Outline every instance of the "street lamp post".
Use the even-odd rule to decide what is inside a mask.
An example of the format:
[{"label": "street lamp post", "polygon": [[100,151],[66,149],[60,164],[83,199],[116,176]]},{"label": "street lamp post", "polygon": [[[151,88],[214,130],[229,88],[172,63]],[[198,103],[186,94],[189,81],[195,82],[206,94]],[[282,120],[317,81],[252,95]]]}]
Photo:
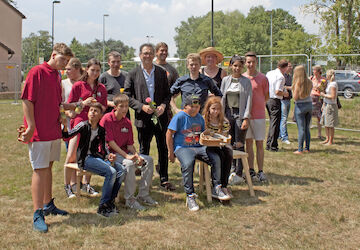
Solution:
[{"label": "street lamp post", "polygon": [[106,17],[110,16],[107,14],[103,14],[103,59],[102,72],[104,72],[105,68],[105,17]]},{"label": "street lamp post", "polygon": [[55,0],[53,1],[52,2],[52,49],[54,45],[54,5],[57,3],[61,3],[61,1]]},{"label": "street lamp post", "polygon": [[148,41],[146,42],[150,43],[150,39],[154,37],[150,35],[145,36],[147,37]]},{"label": "street lamp post", "polygon": [[213,0],[211,2],[211,46],[214,47],[214,4]]},{"label": "street lamp post", "polygon": [[271,69],[269,70],[272,70],[273,63],[272,58],[273,50],[272,52],[273,48],[273,10],[271,10],[266,12],[270,13],[270,65]]}]

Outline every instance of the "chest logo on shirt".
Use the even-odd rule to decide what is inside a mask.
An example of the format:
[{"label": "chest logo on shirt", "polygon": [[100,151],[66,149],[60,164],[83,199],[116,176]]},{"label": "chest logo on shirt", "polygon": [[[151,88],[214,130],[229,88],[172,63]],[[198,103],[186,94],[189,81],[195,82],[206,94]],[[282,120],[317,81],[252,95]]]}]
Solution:
[{"label": "chest logo on shirt", "polygon": [[124,133],[128,133],[129,129],[128,131],[128,128],[124,127],[122,129],[121,127],[121,132]]},{"label": "chest logo on shirt", "polygon": [[100,97],[101,97],[101,92],[97,92],[97,96]]}]

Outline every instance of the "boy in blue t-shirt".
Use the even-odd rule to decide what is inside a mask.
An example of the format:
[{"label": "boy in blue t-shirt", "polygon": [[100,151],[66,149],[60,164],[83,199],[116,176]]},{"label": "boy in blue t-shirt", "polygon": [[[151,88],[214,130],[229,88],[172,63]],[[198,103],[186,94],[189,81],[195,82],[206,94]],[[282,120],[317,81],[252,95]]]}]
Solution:
[{"label": "boy in blue t-shirt", "polygon": [[206,151],[206,147],[199,144],[200,135],[203,130],[204,132],[205,124],[203,117],[199,114],[200,106],[200,98],[197,96],[188,96],[184,102],[184,109],[176,114],[172,119],[168,127],[166,135],[166,139],[169,155],[169,159],[173,164],[176,156],[181,164],[181,169],[183,177],[184,188],[187,195],[186,202],[190,211],[196,211],[200,209],[195,200],[197,196],[194,191],[193,176],[195,161],[197,159],[201,160],[212,166],[212,161],[209,157]]}]

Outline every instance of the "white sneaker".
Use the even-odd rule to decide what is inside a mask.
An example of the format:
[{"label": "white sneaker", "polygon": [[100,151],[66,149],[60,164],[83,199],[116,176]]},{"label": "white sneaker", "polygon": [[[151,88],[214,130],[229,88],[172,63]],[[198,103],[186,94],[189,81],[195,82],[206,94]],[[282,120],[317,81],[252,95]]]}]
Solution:
[{"label": "white sneaker", "polygon": [[195,198],[196,200],[197,196],[194,192],[193,194],[187,195],[186,200],[186,205],[190,211],[198,211],[199,209],[198,203],[197,205]]},{"label": "white sneaker", "polygon": [[284,140],[284,141],[281,142],[288,145],[292,143],[288,140]]},{"label": "white sneaker", "polygon": [[239,176],[235,173],[231,173],[229,177],[228,183],[230,184],[228,185],[235,185],[240,184],[245,182],[245,179],[244,178]]}]

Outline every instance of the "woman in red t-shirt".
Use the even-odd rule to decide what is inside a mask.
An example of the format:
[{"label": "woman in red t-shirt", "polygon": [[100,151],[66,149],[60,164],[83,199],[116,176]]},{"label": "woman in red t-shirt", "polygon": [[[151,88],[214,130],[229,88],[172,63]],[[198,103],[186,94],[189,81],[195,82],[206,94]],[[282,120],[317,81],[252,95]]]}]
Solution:
[{"label": "woman in red t-shirt", "polygon": [[[100,75],[101,67],[100,63],[97,59],[93,58],[89,60],[85,70],[85,73],[81,80],[73,84],[70,94],[69,93],[68,103],[77,103],[77,107],[76,112],[71,113],[71,128],[75,127],[80,122],[88,120],[87,116],[90,104],[94,102],[98,102],[102,104],[103,110],[105,112],[107,105],[107,92],[106,87],[102,84],[97,81]],[[78,135],[70,140],[67,154],[65,163],[76,162],[76,153],[78,141]],[[95,195],[99,194],[89,185],[90,180],[90,176],[87,176],[83,182],[85,184],[86,192],[91,195]],[[72,192],[75,192],[74,188],[72,188]],[[68,197],[72,196],[70,194]]]}]

